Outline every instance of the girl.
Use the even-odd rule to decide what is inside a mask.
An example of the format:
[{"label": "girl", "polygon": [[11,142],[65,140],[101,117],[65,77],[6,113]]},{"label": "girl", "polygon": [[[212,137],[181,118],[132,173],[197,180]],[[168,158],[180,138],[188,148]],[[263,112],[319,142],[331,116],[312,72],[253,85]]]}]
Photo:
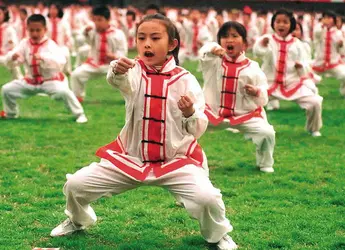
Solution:
[{"label": "girl", "polygon": [[269,87],[268,93],[272,99],[295,101],[304,109],[306,109],[307,122],[306,123],[306,129],[310,132],[312,136],[322,136],[319,131],[322,126],[321,110],[322,98],[315,91],[313,81],[307,75],[307,67],[303,60],[303,47],[300,41],[296,38],[292,37],[291,33],[295,30],[296,25],[296,21],[291,12],[284,10],[278,10],[272,17],[271,26],[275,33],[270,35],[265,35],[258,39],[254,45],[253,51],[257,56],[262,58],[263,63],[262,68],[268,79]]},{"label": "girl", "polygon": [[[9,13],[7,7],[1,6],[0,7],[0,65],[6,66],[6,57],[7,53],[13,49],[18,43],[18,40],[17,35],[15,29],[11,26],[8,24],[10,18]],[[12,67],[8,67],[11,73],[13,79],[21,79],[23,76],[21,72],[20,67],[16,66]]]},{"label": "girl", "polygon": [[71,30],[67,22],[62,20],[64,13],[61,6],[52,3],[49,7],[49,12],[47,21],[48,32],[48,36],[60,47],[63,52],[67,62],[64,68],[64,73],[70,76],[72,69],[70,54],[70,49],[72,49],[73,41]]},{"label": "girl", "polygon": [[[303,39],[304,35],[304,32],[302,24],[300,22],[296,22],[296,27],[292,34],[292,35],[298,39],[302,42],[303,50],[302,49],[303,55],[303,60],[306,64],[307,75],[312,79],[315,84],[320,83],[320,82],[322,79],[322,77],[318,75],[313,71],[311,66],[312,64],[312,59],[311,48],[308,42],[307,42]],[[309,86],[313,89],[318,93],[316,86]]]},{"label": "girl", "polygon": [[208,178],[204,173],[202,166],[204,159],[201,148],[196,141],[204,132],[207,126],[207,119],[204,113],[204,100],[202,91],[195,77],[184,69],[178,66],[179,36],[176,28],[169,19],[159,14],[147,16],[139,23],[136,38],[137,48],[140,58],[137,62],[123,57],[118,60],[111,62],[107,77],[109,83],[120,90],[126,101],[126,124],[115,141],[99,149],[96,154],[103,159],[98,163],[94,163],[78,171],[73,175],[69,175],[64,187],[67,203],[66,214],[70,217],[51,232],[51,236],[62,236],[85,228],[96,222],[96,216],[89,204],[103,196],[111,194],[118,194],[145,184],[160,186],[166,188],[173,194],[179,197],[190,215],[199,220],[201,233],[208,242],[217,243],[219,249],[237,249],[236,245],[228,234],[233,228],[225,217],[225,210],[220,191],[213,186]]},{"label": "girl", "polygon": [[318,48],[315,52],[315,58],[313,66],[314,71],[322,73],[328,73],[336,78],[341,81],[340,89],[339,90],[341,95],[345,97],[345,65],[341,59],[341,51],[344,46],[344,38],[341,31],[335,26],[336,22],[336,13],[329,11],[323,12],[322,21],[323,26],[318,26],[314,31],[314,37],[315,47]]},{"label": "girl", "polygon": [[267,91],[267,79],[257,63],[246,58],[244,51],[247,44],[245,27],[241,24],[237,22],[227,22],[222,25],[217,35],[219,44],[215,43],[210,43],[201,48],[200,53],[202,70],[204,79],[204,92],[206,103],[206,114],[212,124],[216,125],[225,119],[228,119],[231,127],[245,133],[245,137],[253,140],[257,148],[257,166],[264,172],[274,172],[273,165],[273,154],[275,142],[275,132],[273,128],[267,121],[265,112],[262,106],[266,104],[268,100]]}]

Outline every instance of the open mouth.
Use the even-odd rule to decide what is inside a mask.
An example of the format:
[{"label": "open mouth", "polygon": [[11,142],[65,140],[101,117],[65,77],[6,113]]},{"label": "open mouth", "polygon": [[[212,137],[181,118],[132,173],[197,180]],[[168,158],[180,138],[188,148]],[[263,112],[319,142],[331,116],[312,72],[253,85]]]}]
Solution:
[{"label": "open mouth", "polygon": [[279,32],[282,33],[286,30],[284,29],[278,29]]},{"label": "open mouth", "polygon": [[153,57],[154,55],[155,54],[149,51],[145,51],[147,52],[144,52],[144,56],[147,57]]},{"label": "open mouth", "polygon": [[228,45],[227,47],[227,51],[228,49],[229,51],[234,49],[234,46],[232,45]]}]

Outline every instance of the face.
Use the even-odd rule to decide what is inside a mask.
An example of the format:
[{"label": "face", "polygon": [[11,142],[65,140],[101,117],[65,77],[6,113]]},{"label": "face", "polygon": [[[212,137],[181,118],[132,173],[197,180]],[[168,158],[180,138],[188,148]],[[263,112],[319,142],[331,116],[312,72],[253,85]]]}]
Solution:
[{"label": "face", "polygon": [[322,19],[322,21],[323,25],[327,27],[328,28],[332,27],[334,25],[334,21],[332,17],[328,16],[324,16]]},{"label": "face", "polygon": [[343,22],[342,24],[342,19],[339,15],[336,19],[336,25],[338,29],[341,29]]},{"label": "face", "polygon": [[92,17],[92,19],[95,25],[96,29],[98,32],[102,32],[108,29],[109,25],[109,19],[108,21],[105,17],[101,16],[95,15]]},{"label": "face", "polygon": [[243,22],[245,23],[249,23],[250,21],[250,15],[246,14],[244,14],[243,17]]},{"label": "face", "polygon": [[166,27],[161,21],[157,20],[147,21],[142,23],[138,28],[137,35],[137,49],[140,57],[146,65],[151,66],[161,66],[166,62],[168,52],[173,50],[177,46],[177,41],[175,38],[174,42],[169,43],[169,39]]},{"label": "face", "polygon": [[58,9],[55,5],[51,5],[49,9],[49,13],[51,18],[56,18],[58,15]]},{"label": "face", "polygon": [[292,34],[293,36],[301,40],[302,38],[302,33],[299,25],[297,24],[295,29]]},{"label": "face", "polygon": [[282,37],[286,37],[289,33],[290,27],[291,25],[290,20],[288,16],[284,14],[278,14],[274,22],[274,30],[278,35]]},{"label": "face", "polygon": [[0,23],[3,23],[5,18],[5,14],[3,10],[0,9]]},{"label": "face", "polygon": [[190,19],[195,23],[199,22],[199,21],[201,18],[201,14],[199,10],[192,10],[190,14]]},{"label": "face", "polygon": [[126,21],[129,22],[133,22],[134,20],[133,16],[131,15],[126,15]]},{"label": "face", "polygon": [[21,20],[25,20],[27,17],[27,15],[25,13],[21,12],[20,12],[19,16],[20,14],[20,18]]},{"label": "face", "polygon": [[226,51],[229,57],[236,59],[245,49],[245,43],[240,35],[234,28],[230,28],[228,32],[226,37],[221,37],[220,42],[221,47],[222,47],[227,50]]},{"label": "face", "polygon": [[40,22],[30,22],[27,26],[27,30],[29,34],[29,36],[35,44],[41,41],[44,36],[46,32],[46,27]]}]

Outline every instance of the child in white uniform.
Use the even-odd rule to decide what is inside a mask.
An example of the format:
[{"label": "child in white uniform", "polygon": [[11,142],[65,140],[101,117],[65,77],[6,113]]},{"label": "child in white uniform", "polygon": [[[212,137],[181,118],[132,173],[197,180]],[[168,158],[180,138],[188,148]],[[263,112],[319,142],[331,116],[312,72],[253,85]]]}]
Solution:
[{"label": "child in white uniform", "polygon": [[256,146],[256,164],[262,172],[274,172],[273,165],[273,154],[275,142],[275,132],[272,126],[268,123],[263,106],[268,102],[267,90],[268,86],[266,77],[257,63],[246,58],[244,51],[247,44],[245,27],[241,24],[237,22],[227,22],[223,24],[218,33],[218,43],[209,43],[202,47],[200,51],[201,64],[204,80],[204,93],[207,107],[205,112],[212,124],[216,125],[225,119],[229,120],[231,128],[237,129],[245,134],[245,138],[252,139]]},{"label": "child in white uniform", "polygon": [[199,221],[201,233],[205,240],[211,243],[217,243],[218,249],[226,250],[237,249],[236,245],[227,233],[233,229],[225,215],[225,209],[219,189],[214,188],[201,166],[203,162],[202,150],[196,139],[202,135],[207,127],[207,119],[204,113],[205,104],[202,91],[195,77],[178,65],[179,36],[176,28],[169,19],[159,14],[146,16],[138,25],[136,43],[140,58],[137,62],[124,57],[112,62],[108,72],[107,79],[110,84],[119,89],[126,101],[126,123],[116,140],[98,150],[97,155],[103,159],[98,163],[94,163],[68,176],[64,189],[67,201],[65,213],[70,217],[51,232],[51,236],[62,236],[80,230],[95,223],[96,219],[95,213],[89,204],[103,196],[111,194],[116,195],[145,184],[167,188],[172,194],[179,196],[188,212],[191,216]]},{"label": "child in white uniform", "polygon": [[1,92],[4,110],[1,114],[2,117],[9,118],[17,118],[19,114],[18,106],[15,99],[26,98],[41,93],[48,94],[54,99],[63,99],[66,105],[77,118],[76,122],[81,123],[88,122],[82,107],[73,93],[68,86],[68,80],[61,71],[66,62],[66,59],[55,42],[45,36],[47,30],[45,17],[39,14],[34,14],[28,18],[27,23],[29,38],[22,40],[18,46],[13,49],[6,57],[7,64],[13,66],[24,64],[25,68],[26,76],[22,79],[15,80],[4,85]]},{"label": "child in white uniform", "polygon": [[266,35],[258,38],[253,48],[253,52],[263,60],[262,68],[268,79],[269,87],[268,93],[272,99],[295,101],[304,109],[306,109],[307,122],[306,123],[306,129],[313,136],[319,136],[322,134],[318,131],[322,128],[322,119],[321,115],[322,109],[322,102],[323,98],[317,94],[313,80],[307,76],[307,65],[304,61],[303,52],[303,44],[296,38],[292,37],[291,33],[295,30],[296,21],[291,12],[284,10],[279,10],[273,15],[271,24],[275,33]]}]

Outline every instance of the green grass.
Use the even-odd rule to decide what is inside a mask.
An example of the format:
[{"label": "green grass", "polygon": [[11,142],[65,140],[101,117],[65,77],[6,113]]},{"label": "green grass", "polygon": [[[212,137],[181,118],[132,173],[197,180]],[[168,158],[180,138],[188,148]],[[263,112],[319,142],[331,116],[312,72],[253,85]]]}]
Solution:
[{"label": "green grass", "polygon": [[[16,120],[0,120],[0,249],[31,249],[35,247],[59,247],[63,249],[116,249],[127,250],[156,249],[197,250],[214,248],[204,242],[200,235],[197,221],[190,219],[185,210],[175,206],[173,197],[165,190],[157,187],[144,187],[110,198],[103,198],[93,204],[99,220],[95,226],[84,232],[61,238],[49,238],[50,230],[65,218],[64,211],[65,200],[62,191],[66,173],[72,173],[98,159],[94,154],[98,148],[114,139],[124,124],[124,102],[119,92],[108,85],[104,76],[87,82],[87,97],[84,107],[90,122],[82,125],[76,124],[71,114],[66,111],[62,103],[38,96],[20,101],[21,117]],[[344,192],[345,138],[345,101],[338,92],[339,83],[333,79],[326,79],[320,86],[320,93],[324,98],[323,113],[324,125],[321,138],[313,138],[304,131],[305,114],[295,103],[283,102],[281,110],[267,113],[269,120],[276,130],[275,174],[261,174],[255,167],[255,149],[252,143],[244,140],[242,134],[233,134],[224,130],[225,126],[217,127],[210,126],[200,142],[208,157],[211,179],[215,186],[221,188],[228,215],[234,227],[232,236],[242,249],[345,249],[345,196]],[[196,63],[187,62],[185,66],[201,80],[201,74],[195,71]],[[3,84],[9,81],[9,75],[5,69],[0,69]]]}]

